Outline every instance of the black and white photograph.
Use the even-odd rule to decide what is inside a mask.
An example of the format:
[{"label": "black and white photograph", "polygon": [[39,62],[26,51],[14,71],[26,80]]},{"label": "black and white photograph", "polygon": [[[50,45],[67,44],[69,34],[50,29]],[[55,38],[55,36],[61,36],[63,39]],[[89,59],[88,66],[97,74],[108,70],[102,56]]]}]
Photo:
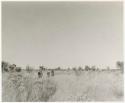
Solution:
[{"label": "black and white photograph", "polygon": [[1,49],[2,53],[1,68],[2,79],[1,77],[2,89],[2,102],[105,102],[109,101],[114,102],[124,102],[124,74],[123,29],[123,1],[56,1],[1,1],[1,23],[2,27],[1,32]]}]

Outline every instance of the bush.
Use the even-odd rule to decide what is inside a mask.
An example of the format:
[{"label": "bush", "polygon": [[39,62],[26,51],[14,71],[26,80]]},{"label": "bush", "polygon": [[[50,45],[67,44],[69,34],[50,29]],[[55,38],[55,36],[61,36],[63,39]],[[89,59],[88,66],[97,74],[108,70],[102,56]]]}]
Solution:
[{"label": "bush", "polygon": [[9,71],[14,72],[16,68],[16,66],[17,65],[13,64],[9,66]]},{"label": "bush", "polygon": [[3,61],[2,62],[2,72],[8,72],[9,70],[8,71],[9,65],[7,62]]},{"label": "bush", "polygon": [[96,71],[96,67],[94,66],[92,66],[91,69],[92,71]]},{"label": "bush", "polygon": [[17,72],[21,72],[21,67],[16,67],[15,71]]},{"label": "bush", "polygon": [[43,66],[39,66],[40,73],[41,72],[46,70],[47,69]]},{"label": "bush", "polygon": [[89,66],[85,66],[85,70],[87,71],[91,69],[90,68]]},{"label": "bush", "polygon": [[81,71],[84,69],[82,67],[78,67],[78,70]]},{"label": "bush", "polygon": [[54,69],[60,71],[61,69],[61,67],[58,67]]},{"label": "bush", "polygon": [[117,61],[116,64],[117,68],[121,70],[123,74],[124,72],[124,62],[120,61]]},{"label": "bush", "polygon": [[72,70],[76,71],[76,67],[73,67]]}]

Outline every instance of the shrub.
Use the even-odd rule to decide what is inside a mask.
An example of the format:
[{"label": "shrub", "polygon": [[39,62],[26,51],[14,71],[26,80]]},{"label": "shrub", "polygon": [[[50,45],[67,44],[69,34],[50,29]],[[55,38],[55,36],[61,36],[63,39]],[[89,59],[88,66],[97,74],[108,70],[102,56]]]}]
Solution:
[{"label": "shrub", "polygon": [[124,72],[124,63],[120,61],[117,61],[116,64],[117,68],[119,68],[122,72],[123,74]]},{"label": "shrub", "polygon": [[14,72],[16,68],[16,66],[17,65],[13,64],[9,66],[9,71]]},{"label": "shrub", "polygon": [[8,72],[9,70],[8,71],[9,65],[7,62],[3,61],[2,62],[2,72]]},{"label": "shrub", "polygon": [[21,72],[21,67],[16,67],[15,71],[16,69],[16,72]]},{"label": "shrub", "polygon": [[92,71],[95,71],[96,69],[95,65],[94,67],[93,65],[91,68]]},{"label": "shrub", "polygon": [[76,67],[71,68],[75,71],[76,71]]},{"label": "shrub", "polygon": [[82,71],[83,69],[80,65],[78,68],[79,71]]},{"label": "shrub", "polygon": [[39,66],[39,68],[41,72],[46,70],[47,69],[43,66]]},{"label": "shrub", "polygon": [[90,67],[86,65],[85,68],[86,71],[90,70]]}]

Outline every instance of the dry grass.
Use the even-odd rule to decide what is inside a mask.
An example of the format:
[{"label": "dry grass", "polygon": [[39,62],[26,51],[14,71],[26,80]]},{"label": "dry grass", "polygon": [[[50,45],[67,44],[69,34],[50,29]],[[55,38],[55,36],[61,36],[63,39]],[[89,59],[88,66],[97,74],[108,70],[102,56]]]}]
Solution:
[{"label": "dry grass", "polygon": [[19,73],[3,73],[2,84],[2,101],[7,102],[7,101],[12,102],[17,102],[15,101],[22,102],[29,102],[52,101],[100,101],[123,101],[124,94],[123,89],[124,89],[123,80],[123,75],[124,74],[119,71],[82,71],[78,73],[66,71],[58,71],[56,72],[54,77],[48,78],[45,75],[42,79],[37,77],[37,72],[33,71],[35,72],[29,73],[25,72]]},{"label": "dry grass", "polygon": [[34,78],[30,75],[32,74],[26,75],[25,76],[21,74],[11,73],[12,74],[7,74],[8,76],[8,78],[6,78],[6,81],[3,81],[3,101],[7,101],[12,102],[10,101],[20,102],[37,101],[48,101],[48,100],[50,97],[51,96],[56,92],[56,87],[55,83],[52,80],[48,79],[44,80],[42,79]]}]

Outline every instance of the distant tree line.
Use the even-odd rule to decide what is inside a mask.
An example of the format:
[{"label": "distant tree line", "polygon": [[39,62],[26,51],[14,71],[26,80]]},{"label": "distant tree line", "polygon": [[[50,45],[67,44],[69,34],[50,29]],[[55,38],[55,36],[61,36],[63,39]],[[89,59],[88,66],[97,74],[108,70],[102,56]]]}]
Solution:
[{"label": "distant tree line", "polygon": [[[99,68],[95,66],[91,66],[91,67],[87,65],[85,65],[84,69],[82,66],[76,67],[71,68],[63,69],[60,67],[54,68],[52,69],[57,71],[64,70],[69,70],[67,71],[72,70],[77,71],[75,70],[80,71],[89,71],[92,70],[93,71],[102,70],[100,69]],[[2,71],[5,72],[13,71],[14,73],[14,71],[19,72],[21,72],[22,68],[17,66],[16,64],[9,64],[8,62],[2,61]],[[122,70],[120,71],[124,72],[124,63],[121,61],[117,61],[116,64],[117,69]],[[25,69],[26,71],[30,73],[31,72],[32,72],[34,68],[32,68],[32,67],[27,65]],[[42,65],[43,66],[39,66],[39,70],[41,71],[50,70],[52,70],[48,68]],[[103,69],[106,70],[111,70],[109,66],[108,65],[107,69]]]}]

